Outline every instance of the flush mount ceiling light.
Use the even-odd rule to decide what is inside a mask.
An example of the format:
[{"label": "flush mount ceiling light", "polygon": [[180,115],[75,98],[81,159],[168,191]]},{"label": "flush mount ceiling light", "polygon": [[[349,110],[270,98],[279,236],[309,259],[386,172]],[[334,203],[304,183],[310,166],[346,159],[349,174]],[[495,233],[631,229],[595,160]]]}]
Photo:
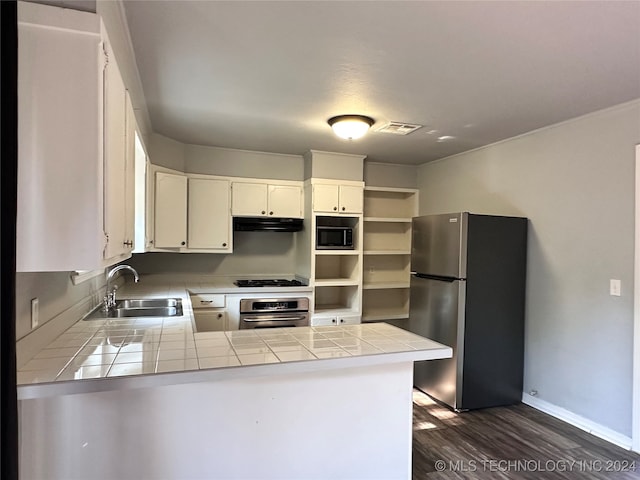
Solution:
[{"label": "flush mount ceiling light", "polygon": [[335,134],[341,138],[349,140],[357,139],[363,137],[374,123],[373,119],[369,117],[361,115],[340,115],[332,117],[328,121],[328,123],[332,128]]}]

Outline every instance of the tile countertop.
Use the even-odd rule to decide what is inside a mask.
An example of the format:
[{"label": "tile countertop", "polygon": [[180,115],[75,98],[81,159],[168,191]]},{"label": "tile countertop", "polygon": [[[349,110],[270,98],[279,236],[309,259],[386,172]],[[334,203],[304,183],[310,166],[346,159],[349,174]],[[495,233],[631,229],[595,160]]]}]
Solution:
[{"label": "tile countertop", "polygon": [[215,380],[217,378],[299,372],[452,357],[451,348],[385,323],[355,325],[246,330],[219,332],[193,332],[193,312],[187,291],[178,292],[174,290],[172,295],[183,299],[183,313],[182,317],[158,317],[116,318],[78,321],[17,371],[18,398],[23,399],[129,388],[137,388]]}]

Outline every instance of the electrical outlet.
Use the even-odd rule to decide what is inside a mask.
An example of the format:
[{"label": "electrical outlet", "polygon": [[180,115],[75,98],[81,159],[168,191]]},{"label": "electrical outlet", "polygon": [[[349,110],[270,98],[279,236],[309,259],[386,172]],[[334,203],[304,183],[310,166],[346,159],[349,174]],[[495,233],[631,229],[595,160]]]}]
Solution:
[{"label": "electrical outlet", "polygon": [[35,329],[38,326],[39,322],[39,298],[35,298],[31,300],[31,329]]},{"label": "electrical outlet", "polygon": [[621,296],[621,281],[618,279],[610,279],[610,295],[613,296]]}]

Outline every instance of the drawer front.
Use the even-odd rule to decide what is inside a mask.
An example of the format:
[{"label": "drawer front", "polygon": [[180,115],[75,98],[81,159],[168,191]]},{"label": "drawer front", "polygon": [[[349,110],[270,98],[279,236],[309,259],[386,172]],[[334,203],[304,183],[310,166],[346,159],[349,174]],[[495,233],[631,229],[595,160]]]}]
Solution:
[{"label": "drawer front", "polygon": [[192,304],[193,309],[208,308],[225,308],[225,295],[221,294],[192,294],[190,296]]}]

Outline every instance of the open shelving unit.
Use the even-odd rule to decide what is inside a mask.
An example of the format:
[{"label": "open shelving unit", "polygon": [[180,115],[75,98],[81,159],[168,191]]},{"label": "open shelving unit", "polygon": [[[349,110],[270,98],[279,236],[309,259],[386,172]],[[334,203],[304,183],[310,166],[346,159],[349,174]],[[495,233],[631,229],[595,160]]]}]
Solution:
[{"label": "open shelving unit", "polygon": [[[312,178],[306,185],[311,196],[306,206],[310,223],[308,242],[310,246],[310,282],[313,287],[313,306],[311,318],[311,325],[360,324],[362,312],[362,291],[363,241],[363,182]],[[347,226],[353,229],[354,249],[316,249],[316,230],[318,226]],[[326,207],[336,204],[335,199],[323,198],[333,192],[338,196],[337,207]],[[344,213],[342,205],[347,205]]]},{"label": "open shelving unit", "polygon": [[409,314],[409,300],[412,218],[418,214],[418,191],[414,189],[378,187],[365,187],[364,196],[363,241],[363,274],[362,322],[368,322],[407,319]]}]

